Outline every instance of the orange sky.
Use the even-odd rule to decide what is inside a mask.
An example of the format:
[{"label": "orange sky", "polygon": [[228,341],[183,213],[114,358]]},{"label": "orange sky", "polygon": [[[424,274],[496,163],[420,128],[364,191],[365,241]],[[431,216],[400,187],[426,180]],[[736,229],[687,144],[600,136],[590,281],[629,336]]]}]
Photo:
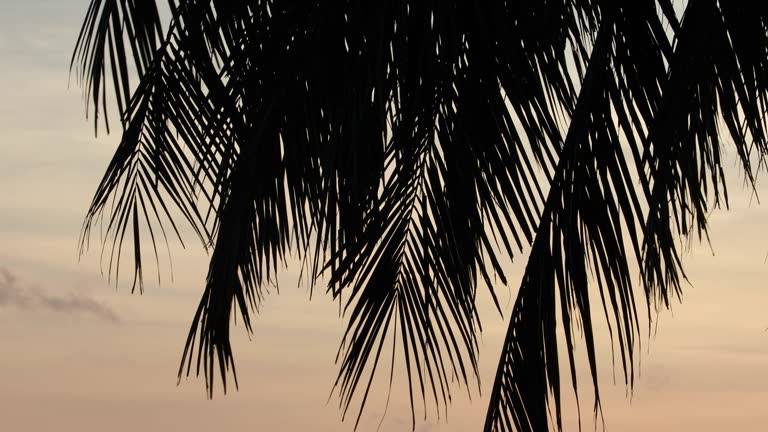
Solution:
[{"label": "orange sky", "polygon": [[[76,241],[87,204],[116,144],[117,135],[93,137],[92,123],[83,119],[84,109],[79,88],[67,89],[67,63],[88,0],[27,0],[6,6],[0,16],[0,204],[0,267],[16,277],[12,290],[0,295],[0,416],[3,430],[24,431],[171,430],[206,431],[214,428],[323,431],[352,430],[352,422],[341,423],[336,398],[328,399],[336,372],[334,357],[344,326],[335,304],[318,292],[310,303],[305,289],[298,289],[294,267],[281,274],[281,295],[268,297],[250,342],[239,326],[233,333],[241,390],[207,402],[202,381],[192,379],[176,387],[176,371],[188,325],[198,301],[207,264],[205,253],[192,241],[187,250],[174,250],[174,282],[165,278],[161,287],[149,280],[145,296],[131,295],[127,283],[116,290],[100,275],[96,249],[77,261]],[[768,209],[740,191],[740,182],[735,170],[731,180],[732,212],[717,212],[710,218],[714,257],[708,246],[693,245],[685,264],[693,286],[686,289],[683,303],[662,314],[657,337],[644,344],[641,373],[630,404],[622,386],[612,384],[609,349],[600,358],[606,426],[609,431],[765,431],[768,424],[768,328],[767,243]],[[506,324],[484,299],[481,362],[482,396],[455,388],[447,422],[431,413],[428,421],[418,420],[417,431],[459,431],[480,429]],[[402,386],[396,386],[381,431],[398,431],[411,428],[408,401]],[[381,384],[361,423],[361,431],[375,430],[382,415],[386,391]],[[509,288],[500,288],[502,306],[515,291],[524,257],[517,257]],[[582,406],[589,407],[590,391],[583,392]],[[582,413],[589,431],[591,415],[588,410]],[[768,196],[764,181],[761,196]]]}]

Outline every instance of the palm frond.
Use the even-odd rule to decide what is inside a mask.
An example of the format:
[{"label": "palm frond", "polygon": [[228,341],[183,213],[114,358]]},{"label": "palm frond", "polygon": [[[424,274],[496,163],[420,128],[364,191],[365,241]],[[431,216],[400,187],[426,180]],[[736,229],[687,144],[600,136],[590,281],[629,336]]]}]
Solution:
[{"label": "palm frond", "polygon": [[[710,199],[718,206],[721,186],[725,190],[720,154],[718,122],[722,119],[735,143],[749,182],[754,180],[751,158],[764,156],[764,135],[761,116],[763,90],[755,87],[758,55],[766,46],[738,45],[726,30],[727,25],[761,29],[763,41],[766,29],[760,10],[737,8],[740,19],[749,15],[751,22],[736,24],[725,19],[727,7],[713,1],[690,1],[681,24],[668,12],[672,6],[660,2],[662,12],[673,22],[674,54],[651,2],[618,2],[603,6],[600,34],[595,42],[557,172],[534,243],[507,334],[486,421],[486,430],[546,431],[551,427],[548,406],[555,405],[555,427],[562,430],[556,308],[559,299],[561,320],[573,385],[576,393],[572,328],[580,321],[595,392],[595,413],[600,407],[594,337],[588,291],[590,276],[596,281],[612,337],[619,346],[625,382],[632,388],[639,324],[625,247],[632,249],[642,273],[649,313],[668,303],[673,292],[679,296],[682,270],[676,241],[689,234],[694,220],[700,234],[705,233]],[[621,154],[627,146],[633,157]]]},{"label": "palm frond", "polygon": [[[126,128],[116,152],[90,206],[83,229],[83,247],[87,247],[92,228],[106,215],[107,225],[102,245],[109,250],[109,273],[117,280],[123,242],[127,233],[133,242],[134,254],[134,286],[143,289],[142,242],[142,226],[148,231],[156,258],[160,232],[167,241],[166,228],[169,224],[177,238],[184,244],[175,219],[180,216],[187,220],[203,244],[208,244],[218,229],[218,220],[210,221],[210,215],[228,194],[226,181],[238,154],[237,138],[242,122],[235,97],[226,85],[221,65],[235,41],[221,43],[219,26],[214,23],[208,3],[186,2],[175,9],[168,34],[144,68],[140,84],[133,93],[128,107],[123,114]],[[99,32],[88,36],[99,40],[102,36]],[[196,22],[197,26],[188,26],[184,22]],[[211,55],[209,48],[219,56]],[[110,29],[99,28],[102,33]]]},{"label": "palm frond", "polygon": [[594,411],[599,410],[600,399],[598,386],[593,307],[590,301],[589,288],[592,277],[597,283],[605,316],[611,330],[612,343],[618,344],[625,382],[631,387],[639,326],[629,267],[632,251],[639,260],[643,217],[640,199],[648,196],[650,183],[639,156],[643,149],[646,125],[653,117],[660,99],[660,85],[665,76],[664,55],[668,43],[653,2],[618,2],[602,9],[600,28],[594,42],[554,179],[551,186],[511,318],[491,397],[485,428],[489,431],[542,431],[550,428],[550,403],[555,407],[555,428],[562,430],[560,363],[558,348],[558,326],[562,329],[574,392],[577,391],[574,330],[580,322],[595,393]]},{"label": "palm frond", "polygon": [[[565,46],[569,27],[589,27],[590,17],[548,7],[521,11],[531,20],[510,28],[504,18],[521,12],[508,5],[463,3],[413,6],[392,16],[397,31],[387,35],[392,47],[386,69],[393,72],[396,84],[391,97],[390,138],[387,144],[383,188],[365,218],[363,235],[343,245],[343,258],[332,257],[330,289],[336,297],[347,292],[350,321],[340,353],[342,369],[336,381],[345,414],[359,385],[365,385],[358,420],[367,399],[384,343],[390,335],[402,346],[415,424],[414,393],[420,394],[426,412],[427,397],[435,401],[438,411],[451,400],[450,382],[455,378],[469,388],[469,379],[477,376],[477,332],[480,326],[474,303],[478,278],[492,289],[492,273],[507,282],[494,243],[498,240],[509,255],[532,241],[548,170],[554,163],[560,140],[554,105],[565,112],[574,86],[563,62],[560,69],[541,71],[538,64]],[[553,33],[544,38],[528,35],[526,26],[549,24]],[[536,163],[546,174],[537,178]],[[527,41],[537,48],[522,49]]]},{"label": "palm frond", "polygon": [[766,77],[768,54],[766,11],[761,7],[742,5],[735,6],[728,2],[691,1],[686,10],[682,28],[677,35],[674,56],[670,59],[669,76],[664,85],[661,106],[649,129],[651,146],[644,157],[653,179],[653,190],[650,198],[643,249],[643,278],[648,292],[649,312],[663,305],[668,306],[672,295],[680,295],[680,281],[685,277],[676,244],[679,237],[697,233],[700,239],[705,234],[711,206],[719,207],[722,201],[727,207],[727,194],[721,157],[723,132],[729,133],[749,184],[754,185],[754,158],[762,159],[766,151],[766,136],[762,119],[766,109]]},{"label": "palm frond", "polygon": [[136,73],[139,79],[144,76],[155,56],[164,35],[157,5],[155,0],[92,0],[90,4],[75,47],[69,68],[77,68],[85,93],[86,101],[91,101],[94,118],[94,127],[98,129],[99,114],[101,109],[107,132],[109,128],[107,112],[108,74],[110,75],[120,115],[128,108],[132,93],[130,81],[131,74]]}]

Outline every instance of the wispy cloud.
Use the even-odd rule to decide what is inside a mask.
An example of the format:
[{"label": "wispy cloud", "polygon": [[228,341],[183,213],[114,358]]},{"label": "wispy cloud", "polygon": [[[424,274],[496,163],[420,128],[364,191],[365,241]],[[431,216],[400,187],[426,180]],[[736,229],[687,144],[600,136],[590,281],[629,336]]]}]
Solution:
[{"label": "wispy cloud", "polygon": [[53,295],[48,293],[36,286],[21,284],[16,276],[5,268],[0,267],[0,307],[13,307],[34,310],[45,310],[76,315],[89,315],[106,321],[119,322],[119,317],[112,308],[82,293],[71,292],[64,295]]}]

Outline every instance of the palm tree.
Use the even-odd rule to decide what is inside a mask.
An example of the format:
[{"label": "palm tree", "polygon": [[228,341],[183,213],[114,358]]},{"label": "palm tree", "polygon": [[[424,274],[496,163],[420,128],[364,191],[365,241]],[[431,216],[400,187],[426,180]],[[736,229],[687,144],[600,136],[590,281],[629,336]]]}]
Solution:
[{"label": "palm tree", "polygon": [[[592,378],[595,414],[600,408],[593,323],[604,314],[628,384],[631,388],[642,329],[637,296],[643,297],[649,320],[680,293],[683,272],[678,242],[689,236],[706,236],[708,212],[728,202],[721,159],[722,143],[732,141],[750,187],[768,150],[763,114],[768,106],[768,3],[755,1],[692,0],[680,5],[668,0],[420,1],[170,0],[167,28],[155,0],[91,0],[72,61],[87,94],[96,127],[103,121],[108,130],[107,101],[114,92],[123,138],[91,203],[83,231],[84,247],[94,224],[103,219],[107,228],[103,244],[116,272],[124,239],[133,243],[134,285],[142,290],[144,238],[148,233],[155,258],[160,237],[181,236],[177,224],[184,220],[212,252],[204,292],[188,335],[179,375],[204,374],[209,396],[219,375],[225,392],[230,373],[236,379],[229,334],[233,311],[247,328],[280,267],[295,253],[314,282],[322,277],[349,317],[337,359],[341,367],[335,385],[343,412],[362,411],[387,341],[407,372],[412,411],[415,399],[445,407],[457,382],[468,389],[478,373],[478,285],[494,292],[494,279],[507,284],[503,259],[530,250],[491,392],[485,431],[543,431],[561,427],[561,355],[567,355],[571,385],[576,389],[575,343],[584,345]],[[642,278],[632,283],[635,265]]]}]

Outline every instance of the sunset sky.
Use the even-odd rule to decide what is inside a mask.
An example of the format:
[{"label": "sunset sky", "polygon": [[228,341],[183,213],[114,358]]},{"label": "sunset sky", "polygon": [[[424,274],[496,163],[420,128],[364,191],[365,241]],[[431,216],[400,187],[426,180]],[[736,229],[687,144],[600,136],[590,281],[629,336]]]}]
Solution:
[{"label": "sunset sky", "polygon": [[[7,431],[165,431],[254,430],[352,431],[355,417],[342,423],[337,397],[331,393],[337,370],[334,359],[345,325],[336,305],[319,286],[310,302],[307,287],[298,287],[298,268],[292,264],[280,274],[280,295],[270,295],[254,325],[255,332],[249,339],[240,325],[233,330],[240,389],[207,401],[203,380],[189,378],[176,385],[176,373],[188,327],[202,291],[208,260],[203,248],[190,237],[186,249],[173,246],[173,281],[166,261],[162,268],[162,284],[149,277],[144,295],[130,294],[130,283],[110,284],[100,268],[98,246],[78,259],[78,235],[90,198],[117,144],[118,134],[94,136],[93,121],[86,118],[81,90],[75,81],[68,85],[69,58],[89,0],[0,0],[0,309],[0,429]],[[657,334],[643,341],[641,368],[631,399],[627,397],[617,369],[614,386],[609,346],[602,344],[600,363],[605,424],[608,431],[765,431],[768,427],[768,237],[768,205],[745,192],[732,154],[725,154],[730,176],[731,211],[715,211],[710,218],[711,246],[693,241],[684,263],[692,286],[686,286],[682,303],[661,314]],[[511,267],[510,286],[498,288],[505,315],[501,318],[482,291],[481,394],[456,387],[447,420],[430,409],[427,421],[417,406],[417,431],[480,431],[508,317],[526,257],[519,256]],[[396,385],[380,431],[410,430],[410,407],[404,387]],[[380,383],[361,420],[361,431],[376,430],[384,412],[387,385]],[[591,393],[588,380],[580,383],[585,430],[592,430]],[[758,184],[759,198],[768,199],[768,182]],[[573,420],[573,405],[567,401],[568,418]]]}]

